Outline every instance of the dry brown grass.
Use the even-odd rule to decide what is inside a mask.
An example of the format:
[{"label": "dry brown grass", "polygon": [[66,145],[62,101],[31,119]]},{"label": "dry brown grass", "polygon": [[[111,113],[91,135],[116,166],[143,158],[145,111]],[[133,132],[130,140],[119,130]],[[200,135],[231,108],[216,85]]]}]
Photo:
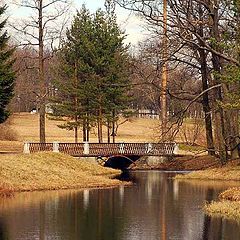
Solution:
[{"label": "dry brown grass", "polygon": [[0,140],[3,141],[17,141],[18,139],[18,135],[15,130],[11,128],[11,126],[7,123],[3,124],[0,124]]},{"label": "dry brown grass", "polygon": [[213,216],[215,215],[230,219],[236,219],[234,220],[240,221],[240,187],[234,187],[226,190],[219,195],[219,197],[220,201],[214,201],[210,203],[207,203],[204,207],[205,212],[210,215]]},{"label": "dry brown grass", "polygon": [[[14,139],[12,138],[7,141],[6,140],[2,141],[0,140],[0,152],[23,152],[23,142],[27,141],[34,142],[39,142],[39,114],[21,113],[17,113],[12,115],[9,119],[7,124],[9,125],[14,132],[17,137],[18,141],[11,141]],[[151,142],[156,140],[154,134],[159,123],[159,120],[147,119],[140,119],[134,118],[130,121],[125,123],[119,127],[118,134],[116,138],[116,142]],[[46,118],[46,141],[49,142],[57,141],[62,142],[74,142],[74,135],[73,131],[68,131],[64,129],[57,127],[64,122],[52,120]],[[90,142],[97,142],[97,129],[92,129],[90,136]],[[104,126],[104,141],[107,142],[106,135],[106,129]],[[79,131],[79,141],[82,141],[81,131]]]},{"label": "dry brown grass", "polygon": [[19,141],[0,141],[0,152],[3,153],[19,152],[19,153],[23,151],[23,143]]},{"label": "dry brown grass", "polygon": [[212,202],[204,206],[204,209],[207,214],[213,216],[218,216],[223,217],[229,219],[233,219],[239,221],[240,221],[240,202],[238,201],[234,202],[230,201],[222,201],[218,202]]},{"label": "dry brown grass", "polygon": [[230,188],[220,194],[219,197],[222,200],[236,201],[240,201],[240,187],[233,187],[235,188]]},{"label": "dry brown grass", "polygon": [[[153,138],[155,130],[158,125],[159,121],[151,119],[135,119],[135,118],[128,122],[125,123],[119,127],[118,134],[116,138],[117,141],[142,142],[149,141],[153,141]],[[20,113],[22,114],[13,114],[10,119],[11,123],[11,127],[17,132],[20,137],[21,141],[39,141],[39,128],[38,130],[39,122],[39,118],[38,114]],[[74,142],[74,132],[59,128],[57,125],[64,123],[60,121],[50,120],[47,117],[46,122],[46,138],[48,142],[56,141],[67,142]],[[90,142],[96,142],[97,138],[96,129],[92,129],[90,137]],[[107,137],[106,132],[106,128],[104,128],[104,136]],[[81,131],[79,131],[79,140],[81,140]],[[107,141],[106,137],[104,140]]]},{"label": "dry brown grass", "polygon": [[219,197],[220,201],[214,201],[205,205],[204,208],[205,212],[210,215],[218,215],[226,218],[233,219],[240,221],[240,188],[238,187],[234,187],[228,189],[220,194]]},{"label": "dry brown grass", "polygon": [[[228,180],[239,181],[240,179],[240,166],[232,166],[232,163],[230,163],[228,167],[228,165],[223,167],[216,168],[203,170],[199,171],[195,171],[184,175],[178,175],[177,174],[176,179],[189,179],[208,180],[225,180],[230,181]],[[237,163],[239,163],[240,162],[235,160],[237,165]]]},{"label": "dry brown grass", "polygon": [[81,161],[67,155],[58,153],[46,153],[42,152],[42,153],[27,155],[22,154],[14,155],[0,155],[0,187],[9,186],[14,191],[22,191],[45,190],[61,189],[95,187],[108,187],[122,184],[121,181],[110,179],[110,177],[120,174],[119,170],[102,167],[96,164],[92,164],[85,161]]}]

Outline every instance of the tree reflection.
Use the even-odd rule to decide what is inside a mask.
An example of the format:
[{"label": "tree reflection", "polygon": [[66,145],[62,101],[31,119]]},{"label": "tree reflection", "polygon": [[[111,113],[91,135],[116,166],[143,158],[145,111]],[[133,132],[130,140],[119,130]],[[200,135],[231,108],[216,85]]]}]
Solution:
[{"label": "tree reflection", "polygon": [[0,206],[1,215],[0,228],[0,240],[17,239],[21,240],[32,239],[86,240],[127,240],[144,239],[153,240],[178,239],[201,240],[218,240],[222,239],[231,240],[240,240],[239,225],[219,218],[212,218],[203,214],[201,207],[205,200],[210,201],[218,196],[218,191],[212,186],[203,183],[191,184],[184,182],[175,182],[171,178],[173,174],[162,173],[157,171],[152,172],[133,172],[129,174],[138,181],[137,183],[129,187],[124,187],[109,189],[88,190],[80,191],[67,191],[61,194],[54,192],[41,193],[41,197],[37,194],[32,193],[17,196],[12,199],[5,199],[2,207]]}]

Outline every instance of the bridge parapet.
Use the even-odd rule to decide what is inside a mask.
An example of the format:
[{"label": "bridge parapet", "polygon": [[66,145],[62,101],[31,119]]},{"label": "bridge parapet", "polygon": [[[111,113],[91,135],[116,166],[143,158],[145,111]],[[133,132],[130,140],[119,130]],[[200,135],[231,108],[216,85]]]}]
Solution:
[{"label": "bridge parapet", "polygon": [[177,154],[176,153],[177,144],[173,142],[153,143],[87,143],[89,142],[83,143],[61,143],[55,142],[53,143],[25,143],[24,150],[25,153],[31,153],[43,151],[49,151],[60,152],[68,154],[74,156],[103,156],[122,155],[131,156],[129,155],[150,156],[164,156]]}]

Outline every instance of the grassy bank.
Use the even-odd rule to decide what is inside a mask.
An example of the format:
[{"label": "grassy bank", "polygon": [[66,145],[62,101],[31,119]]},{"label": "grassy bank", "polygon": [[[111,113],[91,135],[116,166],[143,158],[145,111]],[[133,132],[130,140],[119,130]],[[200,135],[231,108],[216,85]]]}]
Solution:
[{"label": "grassy bank", "polygon": [[209,215],[211,216],[222,217],[229,219],[235,220],[239,222],[240,220],[240,203],[239,201],[235,202],[229,201],[221,201],[217,202],[218,201],[207,204],[204,207],[205,212]]},{"label": "grassy bank", "polygon": [[88,163],[87,161],[79,160],[67,155],[58,153],[46,153],[45,152],[34,154],[0,155],[0,192],[5,193],[9,191],[23,191],[46,190],[80,188],[108,187],[122,184],[122,182],[111,178],[121,173],[118,170],[102,167],[96,164]]},{"label": "grassy bank", "polygon": [[[214,216],[220,216],[231,219],[235,219],[240,221],[240,187],[233,187],[221,193],[219,197],[218,201],[214,201],[210,203],[205,204],[204,209],[207,214]],[[222,167],[210,169],[199,171],[192,172],[188,174],[176,176],[176,179],[187,181],[185,180],[209,180],[228,181],[240,181],[240,171],[239,160],[233,160],[235,161],[230,161],[227,165]]]},{"label": "grassy bank", "polygon": [[231,188],[223,192],[219,195],[219,201],[214,201],[210,203],[207,203],[204,207],[205,212],[210,215],[217,216],[222,216],[226,218],[233,219],[240,221],[240,188],[238,187],[234,187],[236,188]]},{"label": "grassy bank", "polygon": [[149,165],[147,162],[147,158],[146,157],[142,157],[139,161],[135,162],[131,167],[132,170],[147,170],[152,169],[178,171],[187,171],[209,169],[209,168],[218,167],[221,165],[219,161],[220,160],[218,160],[212,156],[205,156],[207,155],[199,156],[191,156],[186,155],[186,156],[179,157],[175,157],[174,159],[169,160],[162,163],[157,163],[153,165]]},{"label": "grassy bank", "polygon": [[235,160],[230,162],[225,166],[221,167],[213,168],[197,171],[192,172],[184,175],[178,175],[177,174],[176,179],[189,179],[208,180],[228,180],[239,181],[240,179],[240,166],[237,165],[240,163],[240,161],[239,160]]}]

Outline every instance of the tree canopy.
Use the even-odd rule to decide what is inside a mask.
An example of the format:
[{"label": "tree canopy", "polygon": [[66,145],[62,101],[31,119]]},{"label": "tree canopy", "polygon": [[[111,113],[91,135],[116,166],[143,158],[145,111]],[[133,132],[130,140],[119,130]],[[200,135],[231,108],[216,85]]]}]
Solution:
[{"label": "tree canopy", "polygon": [[107,122],[115,122],[119,113],[126,109],[128,102],[127,92],[128,88],[128,61],[127,48],[123,45],[124,35],[119,28],[116,22],[116,17],[112,14],[110,15],[99,9],[92,15],[84,5],[75,16],[71,27],[67,32],[67,37],[60,50],[58,56],[61,64],[58,70],[60,77],[55,83],[57,90],[57,94],[53,101],[53,107],[54,111],[53,115],[63,117],[67,117],[67,122],[62,126],[71,129],[75,128],[75,136],[77,139],[76,131],[81,125],[83,129],[84,140],[88,140],[89,132],[91,126],[98,125],[98,131],[99,141],[102,142],[102,126]]},{"label": "tree canopy", "polygon": [[0,123],[4,122],[7,118],[9,114],[9,113],[6,108],[9,102],[13,95],[13,92],[15,76],[13,69],[12,69],[14,61],[12,57],[12,56],[14,49],[9,47],[8,44],[9,38],[6,30],[4,30],[5,25],[7,20],[1,20],[6,9],[6,6],[2,6],[1,8],[0,6]]}]

